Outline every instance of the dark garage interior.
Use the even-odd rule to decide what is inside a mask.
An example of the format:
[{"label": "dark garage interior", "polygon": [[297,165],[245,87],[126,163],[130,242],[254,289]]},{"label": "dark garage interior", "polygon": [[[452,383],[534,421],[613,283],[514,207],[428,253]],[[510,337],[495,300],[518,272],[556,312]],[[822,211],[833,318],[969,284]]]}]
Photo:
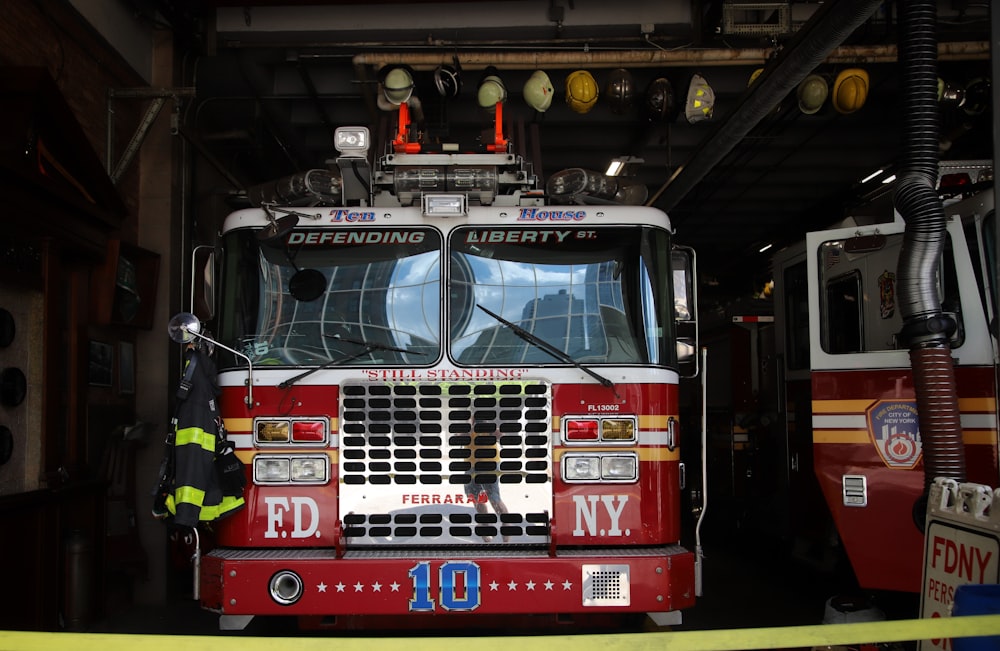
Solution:
[{"label": "dark garage interior", "polygon": [[[493,138],[498,125],[478,101],[477,85],[495,73],[507,87],[501,128],[542,184],[559,171],[579,167],[599,175],[618,157],[642,204],[667,212],[677,242],[696,251],[701,341],[719,351],[708,368],[717,383],[712,412],[729,435],[735,413],[754,411],[764,372],[742,361],[758,349],[768,325],[732,329],[732,316],[772,315],[773,256],[817,229],[893,221],[889,177],[902,168],[906,87],[900,61],[901,3],[864,1],[623,0],[474,1],[306,0],[285,3],[254,0],[16,0],[0,4],[0,112],[7,127],[0,138],[7,228],[0,250],[0,369],[22,369],[3,378],[0,511],[6,523],[0,549],[7,560],[8,585],[31,587],[3,599],[0,629],[42,631],[176,632],[159,612],[184,612],[193,633],[211,633],[216,621],[190,598],[190,546],[148,515],[182,359],[165,332],[170,316],[189,309],[196,248],[214,243],[224,217],[291,174],[332,167],[336,127],[366,126],[378,153],[392,143],[398,112],[383,99],[385,69],[406,65],[412,73],[411,114],[427,141],[477,147]],[[853,589],[850,566],[835,548],[806,549],[756,491],[775,460],[742,455],[732,447],[718,451],[717,501],[704,529],[719,561],[706,557],[708,606],[685,614],[684,628],[820,623],[828,590]],[[988,2],[941,0],[936,3],[939,156],[948,161],[992,161],[995,137],[993,51],[997,21]],[[588,70],[600,90],[595,105],[583,111],[567,102],[566,78],[576,70]],[[546,110],[533,108],[523,89],[537,70],[546,71],[554,92]],[[865,76],[864,95],[851,107],[834,93],[854,70]],[[687,94],[700,79],[711,88],[711,110],[692,116]],[[438,92],[434,78],[441,65],[457,69],[462,84],[451,97]],[[912,595],[881,603],[889,616],[916,617]],[[690,420],[697,427],[698,382],[681,381]],[[717,615],[773,579],[753,607]],[[632,97],[616,102],[613,87],[625,69]],[[823,87],[822,100],[799,94],[807,77]],[[694,518],[684,513],[686,537],[693,535]],[[767,560],[748,569],[743,555]]]}]

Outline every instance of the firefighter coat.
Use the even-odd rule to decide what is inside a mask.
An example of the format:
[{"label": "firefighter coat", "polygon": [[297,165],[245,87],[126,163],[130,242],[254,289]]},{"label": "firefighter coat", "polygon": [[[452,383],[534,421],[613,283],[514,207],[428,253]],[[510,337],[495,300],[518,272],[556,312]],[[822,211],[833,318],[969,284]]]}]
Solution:
[{"label": "firefighter coat", "polygon": [[195,527],[199,522],[212,521],[235,512],[244,506],[244,498],[240,495],[224,494],[218,476],[215,460],[219,438],[218,412],[216,400],[220,392],[216,380],[216,370],[213,360],[198,349],[191,347],[185,351],[185,373],[178,396],[178,404],[173,422],[173,469],[169,493],[166,498],[166,506],[176,525]]}]

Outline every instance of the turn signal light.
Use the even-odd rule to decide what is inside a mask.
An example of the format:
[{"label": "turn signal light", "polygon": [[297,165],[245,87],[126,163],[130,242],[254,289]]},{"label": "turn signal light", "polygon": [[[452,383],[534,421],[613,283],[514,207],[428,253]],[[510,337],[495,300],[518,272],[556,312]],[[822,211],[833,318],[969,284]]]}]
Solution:
[{"label": "turn signal light", "polygon": [[599,424],[597,420],[569,420],[566,424],[566,439],[569,441],[595,441],[599,440]]}]

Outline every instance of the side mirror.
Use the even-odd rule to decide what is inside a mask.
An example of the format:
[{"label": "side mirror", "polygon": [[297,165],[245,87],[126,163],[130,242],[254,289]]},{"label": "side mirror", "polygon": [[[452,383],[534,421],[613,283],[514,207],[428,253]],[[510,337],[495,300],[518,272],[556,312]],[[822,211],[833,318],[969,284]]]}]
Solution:
[{"label": "side mirror", "polygon": [[675,246],[671,253],[671,266],[674,301],[674,317],[677,340],[677,350],[679,373],[682,377],[696,377],[699,371],[698,360],[698,348],[696,265],[695,254],[692,248]]},{"label": "side mirror", "polygon": [[168,335],[173,342],[187,344],[197,339],[206,341],[246,360],[248,367],[248,377],[246,382],[247,392],[245,399],[245,403],[250,410],[254,405],[252,390],[253,392],[252,362],[248,356],[222,344],[210,337],[202,334],[202,324],[194,314],[186,312],[180,312],[170,319],[167,328]]}]

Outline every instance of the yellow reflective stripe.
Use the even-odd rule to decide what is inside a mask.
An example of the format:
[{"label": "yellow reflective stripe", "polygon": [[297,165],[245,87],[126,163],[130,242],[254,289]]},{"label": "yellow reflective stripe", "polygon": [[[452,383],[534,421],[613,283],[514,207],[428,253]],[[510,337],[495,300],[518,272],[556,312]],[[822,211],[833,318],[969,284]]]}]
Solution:
[{"label": "yellow reflective stripe", "polygon": [[231,496],[225,496],[220,504],[212,506],[202,506],[199,519],[203,521],[207,521],[214,520],[231,511],[244,505],[245,502],[243,497],[236,498]]},{"label": "yellow reflective stripe", "polygon": [[173,496],[178,503],[184,503],[196,506],[201,507],[204,501],[205,493],[203,490],[190,486],[180,486],[174,491]]},{"label": "yellow reflective stripe", "polygon": [[[195,503],[189,502],[183,499],[178,502],[182,504],[192,504],[200,509],[199,519],[202,521],[209,521],[217,519],[228,512],[245,505],[245,501],[243,497],[238,498],[230,496],[225,496],[220,504],[211,506],[204,506],[199,503]],[[178,503],[175,499],[174,495],[168,495],[166,499],[166,505],[167,509],[171,514],[176,515]],[[202,492],[202,500],[204,495]]]},{"label": "yellow reflective stripe", "polygon": [[175,445],[179,446],[193,444],[198,446],[214,454],[215,450],[216,435],[206,432],[202,428],[194,427],[189,427],[176,430]]}]

